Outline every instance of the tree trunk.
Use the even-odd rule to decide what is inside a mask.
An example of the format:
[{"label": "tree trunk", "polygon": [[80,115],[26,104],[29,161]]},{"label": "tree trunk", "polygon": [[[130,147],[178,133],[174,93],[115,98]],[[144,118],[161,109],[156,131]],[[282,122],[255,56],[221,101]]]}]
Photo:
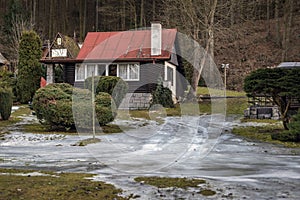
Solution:
[{"label": "tree trunk", "polygon": [[235,3],[236,5],[235,0],[231,0],[230,5],[230,26],[233,26],[235,22]]},{"label": "tree trunk", "polygon": [[280,27],[279,12],[279,0],[275,0],[275,11],[276,27],[276,36],[275,41],[276,39],[276,45],[277,43],[278,47],[281,47],[281,40],[280,31]]},{"label": "tree trunk", "polygon": [[48,25],[49,23],[48,29],[49,27],[48,34],[48,38],[52,38],[53,30],[53,16],[52,18],[54,10],[53,7],[54,6],[53,3],[54,5],[53,1],[46,1],[50,4],[49,6],[49,10],[50,8],[49,13],[49,18]]},{"label": "tree trunk", "polygon": [[[207,35],[206,46],[204,54],[201,60],[200,65],[196,63],[193,64],[194,66],[191,88],[188,95],[188,98],[195,98],[197,95],[197,89],[203,68],[205,67],[207,62],[210,62],[211,58],[212,60],[214,56],[214,20],[217,3],[217,0],[213,0],[209,5],[208,11],[209,15],[207,20],[208,24],[207,31],[206,29]],[[195,61],[197,61],[196,56],[194,59],[196,59]],[[195,66],[200,66],[198,67]]]},{"label": "tree trunk", "polygon": [[145,17],[144,14],[145,16],[144,11],[144,0],[141,0],[140,13],[140,27],[143,27],[144,25],[144,21]]},{"label": "tree trunk", "polygon": [[285,14],[284,15],[284,27],[282,43],[283,50],[282,53],[282,61],[286,61],[288,60],[287,53],[289,48],[290,38],[292,26],[292,22],[293,14],[292,16],[293,8],[293,0],[287,0],[285,3],[284,10]]},{"label": "tree trunk", "polygon": [[126,1],[124,0],[122,2],[122,17],[121,15],[122,19],[121,21],[122,21],[121,25],[123,32],[126,28]]}]

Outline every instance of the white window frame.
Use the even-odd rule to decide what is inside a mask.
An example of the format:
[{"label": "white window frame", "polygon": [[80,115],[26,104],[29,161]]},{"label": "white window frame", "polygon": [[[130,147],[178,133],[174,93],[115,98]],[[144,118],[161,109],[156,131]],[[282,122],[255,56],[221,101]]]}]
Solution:
[{"label": "white window frame", "polygon": [[[120,69],[119,65],[126,65],[127,71],[127,77],[122,79],[125,81],[139,81],[140,79],[140,65],[139,63],[135,63],[131,62],[133,63],[118,63],[117,72],[117,76],[120,77]],[[137,78],[133,79],[130,78],[130,70],[129,65],[136,65],[137,67],[138,72],[137,73]]]},{"label": "white window frame", "polygon": [[[102,75],[98,74],[98,68],[101,64],[101,66],[105,65],[105,76],[108,76],[109,74],[109,65],[112,64],[116,64],[117,66],[117,77],[120,77],[120,65],[126,65],[127,75],[127,77],[125,78],[121,78],[125,81],[139,81],[140,79],[140,63],[132,62],[128,63],[84,63],[86,64],[79,63],[75,65],[75,81],[84,81],[88,76],[87,71],[88,73],[87,67],[93,65],[95,68],[95,76],[100,76]],[[135,65],[137,68],[137,78],[133,79],[130,78],[130,70],[129,65]],[[77,68],[79,67],[83,67],[84,75],[83,74],[84,79],[78,79]]]},{"label": "white window frame", "polygon": [[93,66],[94,68],[94,76],[97,76],[98,71],[97,73],[98,68],[97,64],[91,63],[87,64],[85,66],[86,73],[85,74],[85,79],[92,76],[93,75],[89,75],[88,72],[88,66],[91,67]]},{"label": "white window frame", "polygon": [[99,72],[99,66],[105,66],[105,75],[103,76],[108,76],[108,70],[107,72],[108,68],[108,64],[106,63],[97,63],[96,66],[96,75],[98,76],[102,76],[102,73],[101,75],[97,73]]},{"label": "white window frame", "polygon": [[75,81],[83,81],[86,79],[78,79],[78,77],[77,68],[84,67],[83,71],[84,71],[83,77],[85,78],[86,74],[86,70],[85,72],[86,68],[85,65],[81,64],[76,64],[75,67]]}]

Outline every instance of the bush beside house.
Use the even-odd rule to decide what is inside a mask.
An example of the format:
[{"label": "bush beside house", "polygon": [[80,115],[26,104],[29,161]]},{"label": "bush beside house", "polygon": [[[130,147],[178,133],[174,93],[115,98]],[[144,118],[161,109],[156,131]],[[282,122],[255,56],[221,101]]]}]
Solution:
[{"label": "bush beside house", "polygon": [[96,88],[96,93],[105,92],[111,95],[117,107],[119,107],[122,102],[123,98],[125,97],[128,90],[128,85],[124,80],[119,77],[113,76],[100,76],[98,84]]},{"label": "bush beside house", "polygon": [[[51,129],[59,129],[63,128],[70,129],[76,129],[75,124],[77,127],[89,129],[92,125],[92,104],[91,97],[92,93],[88,90],[84,89],[74,88],[70,85],[65,83],[58,83],[54,84],[50,84],[43,88],[40,88],[36,93],[33,99],[33,109],[35,110],[37,117],[42,124],[49,125]],[[104,125],[114,120],[116,114],[114,111],[115,105],[114,107],[113,101],[110,95],[106,93],[99,93],[95,98],[95,106],[96,116],[98,121],[100,125]]]},{"label": "bush beside house", "polygon": [[152,98],[151,105],[159,104],[163,106],[164,107],[169,108],[173,108],[174,106],[174,104],[172,96],[172,91],[168,88],[164,87],[161,80],[159,80],[156,88],[152,93]]}]

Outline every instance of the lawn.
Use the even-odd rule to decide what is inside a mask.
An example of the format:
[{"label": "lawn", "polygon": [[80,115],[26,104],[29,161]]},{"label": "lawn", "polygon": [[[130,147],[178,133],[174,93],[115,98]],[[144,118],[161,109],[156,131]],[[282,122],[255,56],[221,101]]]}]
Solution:
[{"label": "lawn", "polygon": [[[233,128],[232,132],[233,134],[241,136],[249,140],[259,141],[261,142],[265,142],[273,144],[281,145],[285,147],[292,148],[300,148],[300,143],[290,142],[284,142],[277,140],[273,140],[271,136],[272,133],[278,133],[284,130],[281,124],[275,123],[272,120],[270,124],[269,122],[269,125],[261,126],[259,126],[237,127]],[[263,122],[266,123],[266,121]]]},{"label": "lawn", "polygon": [[12,113],[10,118],[8,119],[10,120],[0,120],[0,139],[6,134],[8,133],[7,127],[10,126],[12,126],[17,123],[23,120],[20,118],[23,116],[29,115],[31,111],[30,110],[27,105],[23,105],[19,106],[19,109],[18,109]]},{"label": "lawn", "polygon": [[24,170],[8,169],[0,169],[0,199],[19,199],[30,200],[34,199],[43,200],[53,199],[57,200],[74,199],[83,200],[114,199],[118,200],[127,199],[118,195],[123,191],[116,188],[112,185],[102,182],[87,180],[94,175],[75,173],[65,173],[43,172],[39,172],[39,176],[30,175],[33,171]]},{"label": "lawn", "polygon": [[[208,185],[207,184],[206,180],[200,179],[177,178],[163,177],[157,177],[153,176],[155,177],[137,177],[134,179],[135,181],[154,186],[160,188],[168,188],[172,187],[179,188],[187,190],[188,188],[192,188],[199,189],[199,193],[203,195],[204,196],[212,196],[216,194],[216,191],[210,189]],[[201,186],[199,185],[205,185],[203,186],[199,187]]]},{"label": "lawn", "polygon": [[[225,93],[224,90],[210,88],[204,87],[198,87],[197,90],[197,95],[203,95],[208,96],[206,95],[217,96],[224,96]],[[246,93],[245,92],[241,92],[229,90],[226,90],[226,96],[229,97],[246,97]]]}]

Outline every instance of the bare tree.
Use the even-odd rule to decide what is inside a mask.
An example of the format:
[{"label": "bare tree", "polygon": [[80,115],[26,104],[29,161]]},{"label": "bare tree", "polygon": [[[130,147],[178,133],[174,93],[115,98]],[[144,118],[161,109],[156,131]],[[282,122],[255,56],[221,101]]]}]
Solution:
[{"label": "bare tree", "polygon": [[[191,63],[194,65],[192,78],[191,83],[191,90],[189,91],[188,98],[196,97],[196,91],[201,75],[201,73],[205,66],[209,66],[208,62],[214,59],[214,41],[215,15],[218,1],[216,0],[207,1],[203,0],[164,0],[166,5],[165,7],[169,6],[166,15],[167,19],[165,19],[171,27],[179,23],[181,30],[186,34],[193,38],[196,42],[204,44],[205,48],[204,55],[199,55],[195,55],[196,63]],[[199,56],[201,57],[201,60],[197,60]]]},{"label": "bare tree", "polygon": [[34,26],[34,24],[26,20],[24,20],[22,16],[13,16],[12,20],[12,25],[11,46],[18,60],[19,55],[18,57],[19,46],[21,39],[22,33],[25,31],[33,30]]}]

